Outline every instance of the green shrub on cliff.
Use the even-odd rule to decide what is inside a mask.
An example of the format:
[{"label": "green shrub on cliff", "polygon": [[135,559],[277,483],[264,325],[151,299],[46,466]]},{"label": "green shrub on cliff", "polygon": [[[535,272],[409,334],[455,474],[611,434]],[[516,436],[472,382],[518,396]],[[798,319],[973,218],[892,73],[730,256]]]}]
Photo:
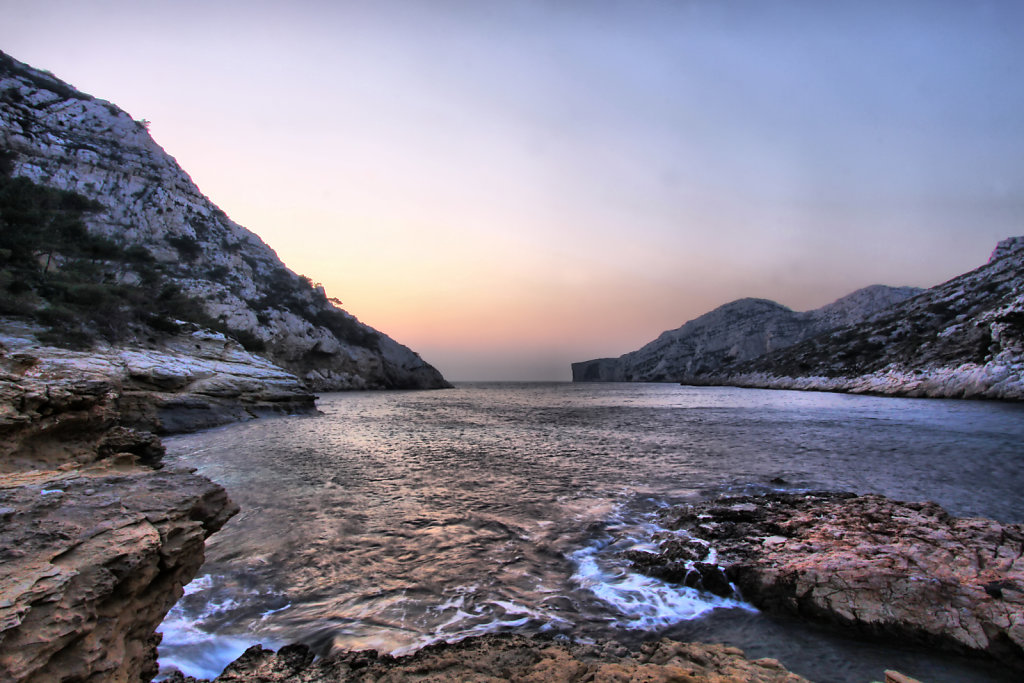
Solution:
[{"label": "green shrub on cliff", "polygon": [[[173,324],[153,323],[174,318],[213,326],[198,303],[175,292],[160,297],[165,279],[151,254],[140,246],[125,248],[113,240],[90,233],[83,222],[88,213],[103,209],[100,204],[74,192],[47,187],[22,177],[11,177],[13,154],[0,150],[0,314],[31,319],[46,327],[40,341],[76,348],[88,347],[98,339],[114,341],[141,333],[169,331]],[[129,271],[138,275],[138,284],[128,284],[120,277]]]}]

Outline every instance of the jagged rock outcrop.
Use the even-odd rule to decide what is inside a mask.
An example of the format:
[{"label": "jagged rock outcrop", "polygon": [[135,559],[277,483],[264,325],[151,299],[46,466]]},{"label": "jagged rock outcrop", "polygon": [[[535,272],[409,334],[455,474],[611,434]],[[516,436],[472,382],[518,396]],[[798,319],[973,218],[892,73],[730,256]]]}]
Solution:
[{"label": "jagged rock outcrop", "polygon": [[0,476],[0,682],[48,683],[62,681],[122,682],[148,680],[157,672],[156,628],[203,563],[205,539],[237,511],[222,488],[201,477],[184,472],[155,471],[134,464],[131,454],[113,456],[85,468],[72,464],[51,470]]},{"label": "jagged rock outcrop", "polygon": [[[142,325],[123,323],[116,332],[129,345],[152,335],[150,325],[163,332],[181,320],[216,327],[300,378],[313,391],[374,388],[435,388],[448,386],[439,373],[409,349],[363,324],[328,300],[322,288],[288,270],[273,251],[254,234],[233,222],[204,196],[175,161],[150,137],[145,123],[135,121],[115,105],[80,92],[55,77],[0,53],[0,149],[13,177],[82,196],[89,202],[84,222],[90,234],[108,241],[106,252],[92,258],[103,266],[99,283],[115,286],[144,287],[153,292],[147,306],[176,305]],[[47,255],[46,268],[61,268],[62,254]]]},{"label": "jagged rock outcrop", "polygon": [[654,341],[635,351],[616,358],[600,359],[572,364],[573,381],[681,381],[686,378],[713,373],[730,364],[749,360],[796,343],[835,328],[860,322],[881,311],[920,292],[918,288],[875,285],[857,291],[821,308],[805,312],[796,312],[778,303],[762,299],[747,298],[728,303],[673,330],[665,332]]},{"label": "jagged rock outcrop", "polygon": [[745,599],[762,609],[828,622],[866,634],[995,657],[1011,666],[1024,670],[1024,527],[985,519],[954,518],[934,503],[900,503],[881,496],[834,493],[778,494],[729,498],[669,509],[662,514],[662,525],[681,534],[659,532],[660,552],[633,551],[630,557],[638,571],[728,594],[732,581]]},{"label": "jagged rock outcrop", "polygon": [[[284,647],[277,653],[255,646],[233,663],[216,679],[217,683],[267,683],[287,681],[297,683],[340,683],[352,681],[400,682],[410,680],[453,683],[465,681],[508,681],[546,683],[553,681],[621,681],[719,683],[742,681],[761,683],[797,683],[807,680],[789,672],[774,659],[747,660],[739,649],[727,646],[677,642],[666,639],[646,644],[633,651],[614,643],[583,644],[517,635],[487,635],[466,639],[454,644],[442,643],[424,648],[411,655],[397,658],[370,651],[338,653],[316,661],[308,649],[301,645]],[[195,683],[197,679],[177,675],[167,679],[172,683]]]},{"label": "jagged rock outcrop", "polygon": [[691,383],[725,384],[738,386],[933,397],[1024,400],[1024,238],[1016,237],[1001,241],[986,264],[887,309],[860,324],[844,327],[744,363],[732,363],[712,373],[686,379]]},{"label": "jagged rock outcrop", "polygon": [[164,450],[157,436],[139,428],[166,425],[170,414],[182,426],[174,405],[183,390],[192,403],[210,402],[195,412],[207,419],[218,410],[252,410],[289,405],[308,407],[313,400],[297,380],[262,358],[262,366],[222,336],[200,330],[178,341],[189,346],[188,354],[165,346],[158,349],[98,349],[85,353],[28,343],[33,329],[9,324],[0,333],[0,682],[145,681],[156,673],[156,628],[204,561],[203,540],[238,510],[220,486],[187,472],[158,471]]}]

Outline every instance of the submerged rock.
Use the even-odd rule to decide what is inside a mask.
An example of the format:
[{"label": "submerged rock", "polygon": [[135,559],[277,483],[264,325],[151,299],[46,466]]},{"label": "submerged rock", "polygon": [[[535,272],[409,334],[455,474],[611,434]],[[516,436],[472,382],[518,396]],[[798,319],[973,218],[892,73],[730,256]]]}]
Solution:
[{"label": "submerged rock", "polygon": [[[881,496],[837,493],[774,494],[751,497],[728,498],[674,509],[664,513],[663,525],[705,542],[715,554],[715,561],[747,600],[763,610],[792,614],[849,628],[865,635],[887,637],[994,657],[1022,669],[1024,663],[1024,526],[977,518],[954,518],[934,503],[900,503]],[[678,565],[673,545],[665,543],[665,550],[633,564],[638,571],[659,576]]]},{"label": "submerged rock", "polygon": [[[797,683],[807,680],[789,672],[774,659],[747,660],[740,649],[727,646],[677,642],[665,639],[645,644],[633,651],[615,643],[584,644],[518,635],[487,635],[466,639],[453,644],[442,643],[424,648],[411,655],[397,658],[371,651],[338,653],[315,661],[308,649],[300,645],[283,648],[276,653],[257,646],[252,647],[215,679],[217,683],[265,683],[289,681],[297,683],[339,683],[350,681],[398,682],[411,680],[436,682],[487,681],[515,681],[543,683],[554,681],[621,681],[717,683],[744,681],[759,683]],[[193,683],[196,679],[177,674],[168,679],[173,683]]]}]

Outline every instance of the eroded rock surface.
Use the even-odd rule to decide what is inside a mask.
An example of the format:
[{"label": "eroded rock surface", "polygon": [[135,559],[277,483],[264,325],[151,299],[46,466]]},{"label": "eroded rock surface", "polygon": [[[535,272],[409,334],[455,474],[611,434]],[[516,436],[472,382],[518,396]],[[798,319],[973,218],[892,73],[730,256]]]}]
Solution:
[{"label": "eroded rock surface", "polygon": [[119,455],[84,468],[71,464],[56,469],[0,476],[0,681],[43,683],[66,681],[144,681],[156,673],[156,628],[182,592],[182,585],[192,579],[204,559],[204,540],[237,511],[222,488],[205,479],[186,472],[155,471],[135,464],[132,455]]},{"label": "eroded rock surface", "polygon": [[[288,646],[277,653],[254,646],[232,664],[216,679],[217,683],[266,683],[277,682],[314,683],[427,681],[436,683],[469,681],[486,682],[512,681],[544,683],[555,681],[608,681],[721,683],[741,681],[760,683],[798,683],[806,679],[789,672],[773,659],[747,660],[739,649],[726,646],[683,643],[667,640],[646,644],[633,652],[615,643],[579,644],[518,635],[489,635],[464,640],[454,644],[438,644],[404,657],[378,656],[374,651],[336,654],[314,662],[312,654],[303,646]],[[177,676],[170,681],[195,682],[193,678]]]},{"label": "eroded rock surface", "polygon": [[900,503],[881,496],[834,493],[780,494],[731,498],[671,509],[663,515],[663,525],[682,534],[662,534],[660,553],[633,552],[631,557],[637,570],[661,577],[723,591],[722,576],[735,584],[744,599],[763,609],[834,623],[868,635],[891,637],[973,653],[990,655],[1021,669],[1024,663],[1024,526],[981,519],[952,517],[934,503]]}]

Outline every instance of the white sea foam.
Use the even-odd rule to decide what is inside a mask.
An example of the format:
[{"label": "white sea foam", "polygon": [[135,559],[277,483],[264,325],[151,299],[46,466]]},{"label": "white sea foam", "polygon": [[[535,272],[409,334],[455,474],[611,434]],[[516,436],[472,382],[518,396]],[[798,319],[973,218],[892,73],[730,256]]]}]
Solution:
[{"label": "white sea foam", "polygon": [[633,572],[603,552],[608,545],[595,545],[573,553],[572,560],[578,565],[572,579],[616,610],[622,616],[611,623],[614,627],[635,630],[650,630],[664,627],[682,621],[694,619],[716,608],[753,608],[745,603],[704,593],[691,588],[671,584],[661,580]]},{"label": "white sea foam", "polygon": [[[630,550],[657,552],[660,547],[652,540],[656,534],[675,533],[657,524],[655,514],[649,513],[635,517],[627,513],[624,506],[618,504],[608,517],[606,532],[587,546],[571,554],[570,558],[576,567],[572,580],[615,610],[620,616],[611,622],[614,627],[635,630],[649,630],[661,628],[683,621],[697,618],[717,608],[740,608],[755,611],[749,604],[699,591],[631,571],[629,563],[620,556],[623,551]],[[715,563],[716,555],[713,547],[708,546],[707,562]]]},{"label": "white sea foam", "polygon": [[[177,669],[188,676],[212,679],[219,675],[227,665],[236,659],[250,646],[258,644],[274,649],[284,644],[265,637],[246,637],[212,634],[199,627],[204,621],[239,608],[239,602],[230,596],[224,599],[207,601],[199,615],[188,615],[181,600],[171,609],[158,630],[163,636],[159,649],[160,681],[170,670]],[[215,587],[214,577],[205,573],[184,586],[184,597],[211,590]],[[290,605],[264,612],[261,620],[274,613],[287,609]]]},{"label": "white sea foam", "polygon": [[[178,669],[185,675],[200,678],[212,679],[219,675],[228,664],[236,659],[250,646],[260,643],[267,647],[276,648],[279,644],[262,639],[243,638],[211,634],[197,628],[194,621],[185,617],[184,613],[177,606],[167,616],[158,631],[162,636],[160,663],[161,678],[171,670]],[[165,654],[166,649],[171,651]]]}]

